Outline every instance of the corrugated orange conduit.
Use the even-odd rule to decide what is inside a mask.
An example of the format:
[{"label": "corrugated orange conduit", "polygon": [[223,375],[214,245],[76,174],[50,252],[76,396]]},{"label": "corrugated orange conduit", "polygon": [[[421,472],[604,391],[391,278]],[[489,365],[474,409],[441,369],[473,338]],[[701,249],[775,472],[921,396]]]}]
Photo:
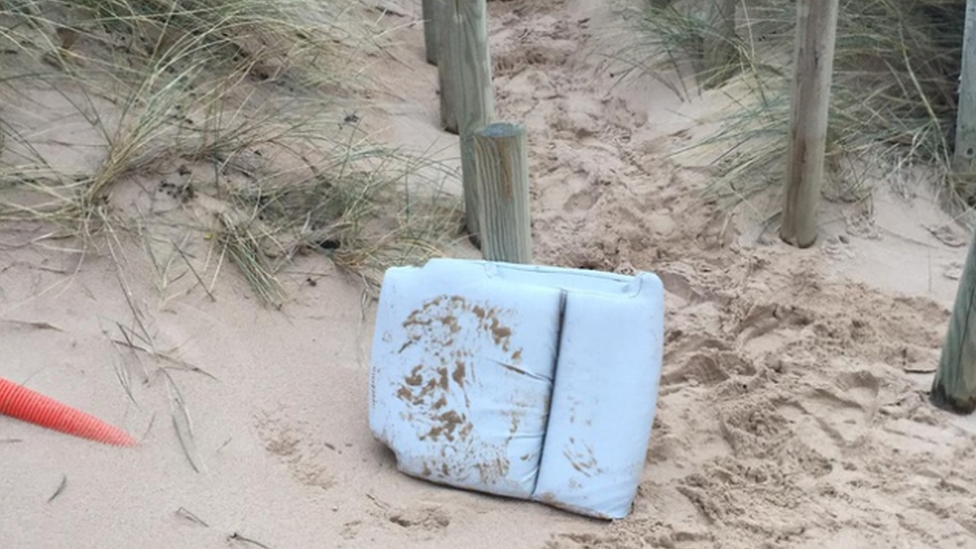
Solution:
[{"label": "corrugated orange conduit", "polygon": [[66,405],[14,382],[0,378],[0,414],[5,415],[43,427],[72,435],[115,446],[134,446],[138,443],[124,431],[82,411]]}]

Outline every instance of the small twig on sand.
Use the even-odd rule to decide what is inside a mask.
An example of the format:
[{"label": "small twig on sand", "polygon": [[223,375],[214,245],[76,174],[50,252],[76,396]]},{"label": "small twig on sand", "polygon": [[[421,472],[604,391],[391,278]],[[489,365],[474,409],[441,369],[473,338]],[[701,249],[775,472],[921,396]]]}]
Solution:
[{"label": "small twig on sand", "polygon": [[48,498],[47,503],[51,503],[57,497],[62,494],[65,489],[67,484],[67,480],[66,475],[62,475],[62,479],[60,484],[54,493]]},{"label": "small twig on sand", "polygon": [[156,351],[132,342],[127,336],[125,340],[111,339],[112,342],[159,358],[180,366],[182,370],[200,374],[210,378],[215,381],[219,381],[219,379],[202,369],[187,362],[162,352]]},{"label": "small twig on sand", "polygon": [[145,441],[149,434],[153,426],[155,421],[156,415],[157,414],[153,413],[147,428],[142,438],[143,441]]},{"label": "small twig on sand", "polygon": [[[134,396],[131,385],[131,381],[128,372],[124,365],[117,361],[113,361],[113,366],[118,379],[124,390],[131,401],[138,409],[139,406]],[[118,353],[117,347],[114,347]]]},{"label": "small twig on sand", "polygon": [[194,438],[192,422],[184,397],[170,374],[164,368],[160,370],[167,380],[171,399],[172,422],[178,439],[188,461],[195,472],[200,473],[202,464],[198,465],[199,457]]},{"label": "small twig on sand", "polygon": [[[123,337],[124,337],[127,343],[127,347],[131,350],[133,356],[139,364],[143,372],[145,380],[148,380],[148,371],[138,355],[135,351],[134,345],[124,326],[118,322],[115,323]],[[121,355],[121,351],[118,351],[118,343],[109,335],[107,331],[103,331],[107,338],[114,344],[116,349]]]},{"label": "small twig on sand", "polygon": [[189,259],[182,249],[174,243],[174,247],[177,252],[184,261],[200,285],[206,293],[211,301],[212,302],[217,302],[211,290],[207,286],[198,272],[193,266]]},{"label": "small twig on sand", "polygon": [[34,328],[40,330],[51,330],[55,331],[62,332],[65,331],[46,322],[34,322],[6,319],[0,319],[0,322]]},{"label": "small twig on sand", "polygon": [[[141,313],[134,303],[132,292],[125,278],[122,268],[123,263],[116,253],[115,247],[111,245],[111,239],[108,247],[116,266],[116,276],[126,302],[132,314],[134,320],[142,334],[133,334],[138,338],[148,345],[153,346],[153,339],[143,321]],[[121,244],[113,230],[111,235],[121,250]]]},{"label": "small twig on sand", "polygon": [[180,517],[203,526],[205,527],[209,527],[209,524],[208,524],[194,514],[183,507],[181,507],[176,510],[175,514]]},{"label": "small twig on sand", "polygon": [[186,363],[181,363],[182,368],[162,367],[161,370],[167,370],[186,371],[203,375],[215,381],[219,381],[216,377],[202,369],[198,367],[193,366]]},{"label": "small twig on sand", "polygon": [[186,457],[194,472],[200,473],[200,470],[193,458],[189,445],[193,442],[188,438],[193,435],[188,436],[184,434],[177,416],[174,414],[172,418],[173,425],[182,449]]},{"label": "small twig on sand", "polygon": [[228,536],[227,541],[238,541],[260,547],[264,549],[271,549],[267,545],[251,539],[244,537],[236,532]]},{"label": "small twig on sand", "polygon": [[380,500],[375,496],[369,493],[365,493],[366,497],[370,499],[375,504],[379,507],[384,510],[388,510],[390,507],[390,505]]},{"label": "small twig on sand", "polygon": [[232,441],[232,437],[226,440],[214,453],[217,454],[227,446]]}]

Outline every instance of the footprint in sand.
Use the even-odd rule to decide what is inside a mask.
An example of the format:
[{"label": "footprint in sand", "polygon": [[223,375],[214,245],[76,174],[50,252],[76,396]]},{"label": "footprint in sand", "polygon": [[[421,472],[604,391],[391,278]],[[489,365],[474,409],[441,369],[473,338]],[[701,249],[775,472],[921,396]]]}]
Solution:
[{"label": "footprint in sand", "polygon": [[300,425],[267,414],[256,421],[257,430],[266,450],[285,464],[295,480],[307,486],[326,490],[335,486],[337,479],[330,469],[331,462],[342,452],[334,444],[319,440]]},{"label": "footprint in sand", "polygon": [[715,385],[729,379],[733,376],[752,376],[756,374],[756,370],[753,364],[734,352],[728,351],[719,351],[712,349],[708,349],[692,354],[677,370],[666,373],[662,376],[661,385],[665,386],[692,381],[696,383],[708,386]]},{"label": "footprint in sand", "polygon": [[667,293],[679,298],[688,304],[698,303],[706,300],[712,296],[706,296],[706,292],[699,290],[686,275],[664,269],[660,269],[656,272],[663,284]]},{"label": "footprint in sand", "polygon": [[[831,384],[801,387],[787,396],[783,393],[776,395],[743,390],[737,398],[718,402],[717,409],[721,434],[737,458],[775,457],[784,471],[801,472],[816,478],[826,475],[839,465],[847,462],[872,424],[878,409],[881,380],[867,371],[855,371],[838,374]],[[725,382],[719,388],[746,378],[742,376]],[[758,374],[751,379],[760,380],[764,377]]]},{"label": "footprint in sand", "polygon": [[436,534],[443,532],[451,524],[451,515],[441,507],[426,505],[416,505],[405,508],[393,508],[388,511],[386,517],[389,522],[397,528],[407,530],[413,535],[418,535],[425,539],[430,539]]},{"label": "footprint in sand", "polygon": [[787,306],[776,303],[757,304],[756,304],[746,313],[745,318],[741,319],[733,332],[738,338],[740,346],[745,347],[751,342],[783,328],[798,329],[807,326],[812,322],[811,315],[797,307]]},{"label": "footprint in sand", "polygon": [[780,405],[778,411],[787,421],[798,439],[832,461],[844,460],[848,448],[855,444],[868,428],[878,409],[878,396],[882,381],[866,370],[839,374],[832,386],[813,388]]},{"label": "footprint in sand", "polygon": [[755,401],[747,400],[720,406],[719,413],[720,432],[736,459],[773,459],[777,464],[777,469],[785,474],[802,473],[817,478],[830,474],[840,453],[822,448],[825,443],[836,446],[830,437],[817,430],[816,423],[799,425],[788,408],[777,404],[773,399],[766,398]]},{"label": "footprint in sand", "polygon": [[597,193],[591,190],[582,190],[571,194],[564,206],[564,210],[569,213],[584,212],[590,210],[596,203],[599,197]]}]

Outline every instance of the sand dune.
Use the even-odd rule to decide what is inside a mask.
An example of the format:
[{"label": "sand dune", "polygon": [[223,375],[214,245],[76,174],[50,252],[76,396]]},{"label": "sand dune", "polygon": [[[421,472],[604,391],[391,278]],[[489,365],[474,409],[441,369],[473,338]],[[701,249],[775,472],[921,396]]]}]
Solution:
[{"label": "sand dune", "polygon": [[[238,277],[226,271],[215,286],[213,299],[185,278],[161,291],[140,242],[123,240],[124,270],[108,254],[78,254],[65,247],[27,245],[40,229],[8,230],[0,238],[0,348],[5,349],[2,375],[119,425],[142,441],[135,450],[106,447],[0,418],[0,546],[40,548],[304,547],[633,548],[976,547],[976,422],[932,409],[926,398],[965,250],[925,229],[950,222],[923,192],[910,200],[878,191],[867,232],[848,206],[827,204],[831,219],[818,246],[800,252],[762,234],[763,212],[723,212],[698,194],[708,177],[708,156],[672,153],[698,138],[728,102],[719,91],[684,100],[654,78],[614,77],[614,64],[598,54],[602,38],[620,25],[600,0],[512,0],[489,3],[499,118],[524,122],[529,130],[535,254],[539,263],[619,271],[647,270],[659,273],[667,289],[667,343],[658,415],[633,516],[610,525],[534,504],[447,489],[397,474],[392,455],[371,438],[366,421],[367,369],[373,307],[359,283],[319,256],[300,256],[283,277],[288,298],[279,312],[261,306]],[[391,143],[452,158],[453,137],[438,129],[436,70],[424,63],[422,31],[418,24],[419,2],[405,2],[384,22],[400,47],[370,68],[377,86],[360,110],[364,125]],[[156,349],[126,347],[124,333],[150,335]],[[451,253],[477,256],[468,247]]]}]

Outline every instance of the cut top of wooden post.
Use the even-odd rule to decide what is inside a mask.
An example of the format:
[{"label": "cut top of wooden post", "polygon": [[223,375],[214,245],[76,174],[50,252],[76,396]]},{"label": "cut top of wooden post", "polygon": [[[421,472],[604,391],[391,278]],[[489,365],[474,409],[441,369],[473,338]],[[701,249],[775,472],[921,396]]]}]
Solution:
[{"label": "cut top of wooden post", "polygon": [[525,130],[524,126],[516,123],[500,121],[488,124],[479,129],[478,134],[490,138],[509,138],[524,134]]},{"label": "cut top of wooden post", "polygon": [[523,125],[506,122],[496,122],[483,127],[473,134],[473,149],[475,161],[480,211],[482,251],[486,260],[528,264],[532,263],[532,250],[529,184],[526,132]]}]

